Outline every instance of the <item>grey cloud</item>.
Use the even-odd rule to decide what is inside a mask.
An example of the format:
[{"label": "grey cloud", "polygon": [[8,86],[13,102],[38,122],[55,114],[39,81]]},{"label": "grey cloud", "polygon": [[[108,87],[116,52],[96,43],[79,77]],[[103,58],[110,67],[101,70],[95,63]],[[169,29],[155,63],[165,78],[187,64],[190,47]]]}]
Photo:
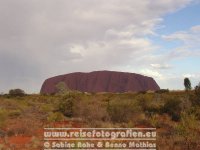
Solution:
[{"label": "grey cloud", "polygon": [[128,64],[137,67],[146,59],[139,60],[136,58],[143,56],[149,57],[156,48],[146,36],[155,34],[156,29],[162,21],[162,16],[178,9],[182,8],[192,1],[188,0],[179,0],[175,1],[171,0],[164,1],[156,0],[152,2],[148,0],[139,1],[133,0],[43,0],[19,0],[15,1],[11,0],[0,0],[0,54],[1,58],[0,62],[1,72],[0,81],[3,81],[0,87],[2,92],[10,87],[17,86],[25,88],[30,92],[35,91],[39,91],[42,81],[46,78],[55,75],[76,71],[86,71],[116,68],[120,66],[125,66]]}]

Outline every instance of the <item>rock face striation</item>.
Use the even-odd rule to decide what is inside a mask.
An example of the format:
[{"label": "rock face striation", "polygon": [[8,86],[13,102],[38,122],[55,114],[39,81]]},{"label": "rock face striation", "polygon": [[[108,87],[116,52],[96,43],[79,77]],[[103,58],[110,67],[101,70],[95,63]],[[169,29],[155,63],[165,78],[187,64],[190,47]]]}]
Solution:
[{"label": "rock face striation", "polygon": [[95,72],[85,73],[79,72],[62,75],[56,76],[45,80],[42,86],[40,93],[43,94],[50,94],[55,93],[57,92],[56,85],[61,82],[65,82],[65,83],[69,89],[84,92],[111,92],[115,93],[119,92],[120,93],[132,91],[138,92],[139,91],[145,91],[150,90],[154,91],[160,89],[158,85],[153,78],[133,73],[118,72],[112,71],[93,71]]}]

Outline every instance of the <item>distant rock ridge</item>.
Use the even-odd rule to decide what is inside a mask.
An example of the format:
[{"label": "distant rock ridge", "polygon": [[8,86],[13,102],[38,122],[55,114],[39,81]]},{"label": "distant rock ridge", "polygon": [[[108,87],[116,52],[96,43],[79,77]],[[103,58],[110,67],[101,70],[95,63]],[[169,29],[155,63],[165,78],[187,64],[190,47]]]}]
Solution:
[{"label": "distant rock ridge", "polygon": [[105,92],[120,93],[132,91],[137,92],[142,91],[146,91],[150,90],[155,91],[160,89],[160,88],[153,78],[134,73],[119,72],[113,71],[96,71],[87,73],[80,72],[70,73],[68,74],[56,76],[45,80],[41,88],[40,94],[50,94],[55,93],[57,92],[56,85],[61,82],[65,82],[69,89],[84,92]]}]

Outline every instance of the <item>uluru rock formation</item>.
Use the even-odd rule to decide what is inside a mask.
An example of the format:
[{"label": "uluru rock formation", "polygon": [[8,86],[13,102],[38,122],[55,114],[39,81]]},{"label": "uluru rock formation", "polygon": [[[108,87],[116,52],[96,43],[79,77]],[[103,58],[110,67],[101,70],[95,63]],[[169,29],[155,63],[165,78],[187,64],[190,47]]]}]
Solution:
[{"label": "uluru rock formation", "polygon": [[153,91],[158,90],[160,89],[158,85],[153,78],[133,73],[118,72],[112,71],[93,71],[95,72],[85,73],[79,72],[62,75],[56,76],[45,80],[42,86],[40,93],[45,94],[50,94],[55,93],[57,92],[56,85],[61,82],[65,82],[69,89],[84,92],[111,92],[115,93],[119,92],[119,93],[131,91],[136,91],[134,92],[151,90]]}]

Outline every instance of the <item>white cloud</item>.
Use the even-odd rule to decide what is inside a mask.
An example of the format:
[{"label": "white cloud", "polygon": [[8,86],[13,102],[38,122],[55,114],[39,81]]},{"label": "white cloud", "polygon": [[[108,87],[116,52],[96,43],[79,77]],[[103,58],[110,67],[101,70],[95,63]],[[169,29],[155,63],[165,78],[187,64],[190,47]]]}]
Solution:
[{"label": "white cloud", "polygon": [[[184,77],[192,78],[196,80],[198,79],[199,80],[200,78],[200,73],[196,73],[198,72],[189,74],[188,73],[182,74],[182,77],[186,78]],[[200,82],[200,81],[199,81],[199,82]]]},{"label": "white cloud", "polygon": [[200,43],[200,25],[196,26],[191,27],[188,31],[179,31],[169,35],[165,35],[161,37],[164,37],[162,38],[168,41],[178,41],[182,42],[180,46],[175,47],[173,51],[170,52],[169,57],[170,58],[186,57],[191,56],[200,56],[200,49],[199,51]]},{"label": "white cloud", "polygon": [[167,69],[171,68],[171,66],[167,64],[151,64],[152,67],[156,69]]},{"label": "white cloud", "polygon": [[144,69],[140,70],[140,73],[144,75],[150,76],[157,79],[163,79],[163,75],[157,71],[148,69]]}]

